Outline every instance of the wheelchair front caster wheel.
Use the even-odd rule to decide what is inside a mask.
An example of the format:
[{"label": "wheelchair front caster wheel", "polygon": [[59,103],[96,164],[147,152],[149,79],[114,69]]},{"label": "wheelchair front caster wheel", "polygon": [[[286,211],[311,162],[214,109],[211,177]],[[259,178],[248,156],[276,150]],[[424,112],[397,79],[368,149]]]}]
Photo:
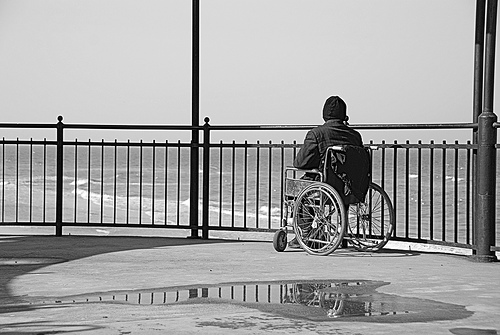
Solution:
[{"label": "wheelchair front caster wheel", "polygon": [[278,230],[274,235],[273,240],[273,245],[275,250],[279,252],[281,252],[285,250],[287,246],[287,235],[286,231],[282,230]]}]

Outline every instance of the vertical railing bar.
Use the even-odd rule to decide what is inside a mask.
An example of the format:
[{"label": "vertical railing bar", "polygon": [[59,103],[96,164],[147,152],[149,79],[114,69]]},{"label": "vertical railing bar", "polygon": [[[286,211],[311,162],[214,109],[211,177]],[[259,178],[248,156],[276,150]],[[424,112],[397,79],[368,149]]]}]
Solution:
[{"label": "vertical railing bar", "polygon": [[[398,151],[397,153],[398,145],[397,140],[394,140],[394,144],[393,149],[394,152],[393,157],[393,192],[394,196],[393,198],[393,202],[395,213],[395,222],[397,223],[397,195],[398,194],[397,189],[398,185],[397,180],[397,164],[398,158],[397,160]],[[394,236],[397,236],[397,224],[394,226]]]},{"label": "vertical railing bar", "polygon": [[[367,196],[368,198],[368,209],[369,207],[371,212],[373,208],[373,192],[369,187]],[[357,227],[356,231],[356,235],[358,235],[359,237],[360,231],[360,219],[358,215],[357,220],[356,227]],[[373,222],[370,220],[368,228],[368,233],[371,237],[372,233],[373,227]],[[382,206],[381,204],[382,211],[381,216],[382,220],[383,220],[384,216],[383,214],[384,208],[383,199],[382,202]],[[383,237],[383,229],[384,225],[383,221],[381,223],[381,233]],[[349,210],[348,207],[347,210]]]},{"label": "vertical railing bar", "polygon": [[87,223],[90,223],[91,201],[91,141],[89,138],[88,143],[88,154],[87,175]]},{"label": "vertical railing bar", "polygon": [[[293,142],[293,158],[294,160],[297,154],[297,142],[295,139]],[[296,179],[296,171],[293,171],[292,178]]]},{"label": "vertical railing bar", "polygon": [[[382,146],[381,163],[381,187],[384,188],[385,186],[385,179],[386,161],[386,155],[385,140],[383,140],[382,142],[383,148]],[[396,194],[395,195],[394,193],[393,198],[395,198]]]},{"label": "vertical railing bar", "polygon": [[233,139],[232,144],[232,152],[231,173],[231,200],[232,198],[231,205],[231,227],[235,227],[235,208],[234,204],[235,200],[235,153],[236,155],[235,146],[235,142]]},{"label": "vertical railing bar", "polygon": [[177,214],[176,223],[178,227],[180,224],[180,201],[181,181],[181,149],[180,140],[178,140],[177,145],[177,193],[177,197],[176,212]]},{"label": "vertical railing bar", "polygon": [[247,225],[247,203],[248,183],[248,149],[247,145],[248,143],[246,139],[245,141],[244,154],[244,185],[243,189],[244,191],[243,212],[243,219],[244,223],[243,225],[246,229]]},{"label": "vertical railing bar", "polygon": [[[285,157],[284,142],[282,139],[281,144],[281,155],[280,160],[281,158],[280,169],[280,218],[283,216],[284,204],[282,200],[284,197],[283,191],[284,189],[284,177],[285,161]],[[281,226],[281,222],[279,222],[280,227]]]},{"label": "vertical railing bar", "polygon": [[44,143],[43,148],[44,146],[43,155],[44,158],[43,163],[43,201],[42,220],[45,224],[46,220],[46,183],[47,177],[46,179],[47,161],[47,147],[46,138],[44,138]]},{"label": "vertical railing bar", "polygon": [[15,207],[15,221],[18,222],[19,201],[19,138],[17,138],[16,145],[16,178]]},{"label": "vertical railing bar", "polygon": [[420,240],[422,237],[422,142],[420,139],[418,142],[419,147],[418,148],[418,160],[417,167],[418,171],[417,188],[417,238]]},{"label": "vertical railing bar", "polygon": [[458,175],[458,166],[459,160],[458,158],[459,154],[458,145],[458,141],[455,141],[456,146],[455,150],[454,163],[454,242],[458,244],[458,212],[459,208],[458,183],[459,176]]},{"label": "vertical railing bar", "polygon": [[155,223],[155,188],[156,168],[155,170],[156,164],[156,143],[154,139],[152,142],[152,194],[151,205],[152,209],[151,220],[151,224],[154,225]]},{"label": "vertical railing bar", "polygon": [[105,151],[104,143],[104,139],[102,139],[101,144],[101,172],[100,177],[101,181],[101,185],[100,192],[101,190],[100,201],[100,221],[101,225],[103,223],[104,201],[104,149]]},{"label": "vertical railing bar", "polygon": [[430,240],[433,240],[434,236],[434,180],[434,141],[432,140],[430,141],[431,147],[430,145],[429,162],[430,166],[429,168],[430,172],[429,185],[430,196],[429,203],[429,224]]},{"label": "vertical railing bar", "polygon": [[62,123],[63,117],[58,115],[58,122],[56,126],[56,136],[57,140],[56,149],[56,197],[55,230],[55,236],[62,236],[63,220],[64,199],[63,192],[64,184],[63,186],[64,166],[64,124]]},{"label": "vertical railing bar", "polygon": [[117,139],[115,139],[114,142],[114,173],[113,171],[114,176],[114,180],[113,199],[113,224],[116,224],[117,208],[117,164],[118,156],[117,143]]},{"label": "vertical railing bar", "polygon": [[446,142],[444,139],[443,143],[442,156],[442,181],[441,208],[442,212],[441,235],[442,242],[446,240],[446,164],[447,158],[446,147]]},{"label": "vertical railing bar", "polygon": [[260,187],[260,141],[257,141],[257,146],[256,151],[257,149],[256,158],[256,207],[255,212],[256,218],[256,228],[259,228],[259,201],[260,191],[259,193]]},{"label": "vertical railing bar", "polygon": [[[410,215],[410,182],[409,175],[410,171],[409,167],[410,157],[410,151],[409,147],[406,147],[405,152],[405,185],[405,191],[406,195],[405,202],[405,236],[408,240],[409,236],[410,224],[409,225],[410,218],[409,213]],[[406,140],[406,144],[409,145],[409,140]]]},{"label": "vertical railing bar", "polygon": [[127,174],[126,181],[126,224],[129,224],[130,210],[130,141],[128,138],[127,142],[126,169],[126,176]]},{"label": "vertical railing bar", "polygon": [[6,221],[5,220],[5,137],[3,137],[2,148],[2,222]]},{"label": "vertical railing bar", "polygon": [[142,224],[142,220],[143,202],[142,196],[143,186],[143,141],[141,138],[139,148],[139,202],[138,225]]},{"label": "vertical railing bar", "polygon": [[167,225],[168,219],[167,221],[168,211],[168,150],[169,152],[168,140],[166,140],[165,143],[165,152],[164,173],[164,220],[164,224]]},{"label": "vertical railing bar", "polygon": [[[385,176],[386,164],[386,155],[385,140],[383,140],[382,143],[383,144],[381,158],[381,187],[384,188],[385,186],[386,180]],[[382,217],[385,221],[385,208],[384,199],[382,199]],[[382,222],[382,227],[384,227],[386,223]],[[394,199],[397,196],[394,194],[392,198]],[[358,234],[359,232],[359,224],[357,225],[358,229]],[[382,234],[385,234],[383,230],[382,228]],[[395,234],[395,232],[392,233]]]},{"label": "vertical railing bar", "polygon": [[30,179],[29,185],[30,183],[29,190],[29,208],[30,206],[29,215],[29,222],[32,223],[33,200],[33,150],[33,138],[30,138],[30,157],[29,161],[30,171],[29,181]]},{"label": "vertical railing bar", "polygon": [[220,169],[219,178],[219,213],[218,224],[220,228],[222,225],[223,203],[223,142],[221,139],[220,143],[219,156],[219,165]]},{"label": "vertical railing bar", "polygon": [[[211,149],[210,145],[211,140],[210,131],[209,118],[205,116],[204,120],[205,124],[203,126],[203,157],[202,168],[203,166],[202,187],[202,239],[209,239],[210,231],[210,223],[209,225],[210,217],[210,175]],[[208,297],[208,291],[207,294]]]},{"label": "vertical railing bar", "polygon": [[271,227],[272,207],[272,141],[269,141],[268,160],[268,229],[272,228]]},{"label": "vertical railing bar", "polygon": [[75,167],[74,172],[74,188],[75,186],[74,195],[74,218],[73,222],[76,223],[77,221],[78,210],[77,212],[78,205],[78,194],[77,190],[79,186],[78,183],[78,141],[75,137],[75,146],[74,163]]},{"label": "vertical railing bar", "polygon": [[471,244],[471,233],[470,235],[471,227],[471,167],[472,165],[471,150],[470,146],[471,142],[470,140],[467,141],[466,162],[466,244]]},{"label": "vertical railing bar", "polygon": [[[384,236],[384,203],[382,198],[381,209],[380,235]],[[372,179],[373,177],[373,163],[374,157],[373,150],[369,149],[370,161],[370,175]],[[373,225],[370,221],[369,228],[369,233],[371,236],[372,232]],[[357,218],[357,228],[358,232],[355,234],[358,234],[359,230],[359,218]],[[372,199],[370,191],[367,195],[368,199]],[[369,143],[370,148],[374,143],[372,139]],[[370,201],[369,206],[370,209],[371,207],[371,200],[368,201]]]}]

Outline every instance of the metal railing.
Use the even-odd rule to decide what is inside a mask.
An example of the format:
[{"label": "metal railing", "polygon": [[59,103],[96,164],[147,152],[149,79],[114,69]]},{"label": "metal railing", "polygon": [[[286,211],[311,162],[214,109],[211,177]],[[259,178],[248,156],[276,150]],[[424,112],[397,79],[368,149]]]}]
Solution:
[{"label": "metal railing", "polygon": [[[61,117],[56,125],[19,124],[0,124],[3,128],[39,128],[56,129],[56,140],[2,140],[0,148],[1,180],[0,225],[37,225],[56,226],[56,235],[61,235],[64,226],[133,227],[189,229],[195,237],[200,230],[203,238],[208,238],[211,230],[272,232],[279,228],[282,210],[283,172],[285,166],[291,165],[300,145],[296,142],[260,143],[211,141],[211,133],[230,131],[273,131],[306,130],[312,126],[211,126],[206,118],[204,127],[172,126],[85,125],[63,124]],[[388,143],[366,143],[379,149],[372,150],[373,180],[384,188],[393,201],[396,212],[395,240],[444,244],[474,249],[474,156],[479,146],[471,143],[398,142]],[[150,130],[191,132],[196,129],[204,135],[201,143],[162,140],[140,141],[84,141],[64,139],[65,129],[82,130]],[[477,129],[477,124],[435,124],[431,125],[354,125],[359,129]],[[190,166],[192,149],[197,147],[202,157],[198,166]],[[198,188],[201,197],[194,199],[190,198],[192,187]],[[198,172],[194,181],[191,173],[193,168]],[[500,239],[496,235],[493,249]]]}]

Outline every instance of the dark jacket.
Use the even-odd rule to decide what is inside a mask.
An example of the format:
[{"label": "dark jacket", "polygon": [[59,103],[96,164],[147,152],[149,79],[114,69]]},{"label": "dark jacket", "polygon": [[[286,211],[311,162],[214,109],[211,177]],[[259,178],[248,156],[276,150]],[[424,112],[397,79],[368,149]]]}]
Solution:
[{"label": "dark jacket", "polygon": [[[345,205],[358,202],[363,200],[368,190],[370,166],[368,154],[363,147],[361,135],[355,130],[349,127],[339,120],[329,120],[324,124],[309,131],[306,136],[302,147],[299,151],[294,161],[294,167],[301,169],[316,169],[323,170],[323,165],[327,160],[327,178],[326,182],[335,188],[339,193],[343,200]],[[334,145],[345,145],[352,146],[352,149],[345,152],[336,154],[344,157],[336,163],[335,174],[331,165],[331,159],[326,160],[325,156],[327,148]],[[314,179],[315,175],[311,175],[307,173],[302,178],[310,179]]]},{"label": "dark jacket", "polygon": [[327,120],[324,124],[309,131],[306,135],[303,146],[299,151],[294,161],[294,167],[301,169],[319,169],[322,161],[323,161],[326,150],[329,146],[336,145],[348,145],[363,146],[361,135],[355,130],[349,127],[339,120]]}]

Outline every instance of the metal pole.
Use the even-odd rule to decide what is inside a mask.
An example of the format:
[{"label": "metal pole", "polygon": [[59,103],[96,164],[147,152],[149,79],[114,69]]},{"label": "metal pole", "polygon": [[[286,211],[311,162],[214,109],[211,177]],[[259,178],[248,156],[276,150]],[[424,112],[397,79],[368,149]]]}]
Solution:
[{"label": "metal pole", "polygon": [[475,233],[476,249],[476,255],[473,257],[478,261],[485,262],[496,261],[495,253],[491,250],[491,246],[495,246],[495,214],[496,168],[496,146],[497,139],[496,128],[492,125],[497,121],[497,117],[493,111],[494,85],[495,45],[496,33],[497,10],[498,0],[488,0],[488,5],[485,46],[485,79],[484,84],[485,90],[483,111],[478,119],[478,147],[477,182],[477,200]]},{"label": "metal pole", "polygon": [[[475,39],[474,72],[474,85],[473,108],[473,118],[472,122],[476,123],[482,110],[483,96],[483,90],[484,50],[484,40],[485,18],[485,0],[477,0],[476,7],[476,22]],[[477,130],[473,130],[476,137],[477,135]],[[475,143],[477,143],[477,137]]]},{"label": "metal pole", "polygon": [[[199,27],[199,0],[193,0],[192,5],[192,58],[192,127],[199,127]],[[199,129],[193,129],[192,131],[190,169],[190,226],[194,228],[191,231],[191,238],[198,238],[198,220],[199,176]]]},{"label": "metal pole", "polygon": [[63,203],[63,162],[64,158],[63,151],[63,122],[62,124],[63,117],[58,115],[58,120],[56,134],[56,193],[56,236],[62,236],[62,225]]},{"label": "metal pole", "polygon": [[[485,9],[485,0],[477,0],[476,5],[476,24],[475,37],[474,80],[473,105],[473,115],[472,122],[477,124],[479,115],[482,111],[483,95],[484,50]],[[472,227],[475,227],[476,221],[475,212],[477,204],[476,193],[477,195],[477,181],[476,177],[477,161],[477,150],[473,150],[472,165],[472,190],[473,194],[472,201]],[[472,135],[473,144],[478,144],[478,130],[474,128]],[[472,231],[472,237],[474,242],[474,231]],[[476,254],[476,250],[473,250],[473,254]]]}]

